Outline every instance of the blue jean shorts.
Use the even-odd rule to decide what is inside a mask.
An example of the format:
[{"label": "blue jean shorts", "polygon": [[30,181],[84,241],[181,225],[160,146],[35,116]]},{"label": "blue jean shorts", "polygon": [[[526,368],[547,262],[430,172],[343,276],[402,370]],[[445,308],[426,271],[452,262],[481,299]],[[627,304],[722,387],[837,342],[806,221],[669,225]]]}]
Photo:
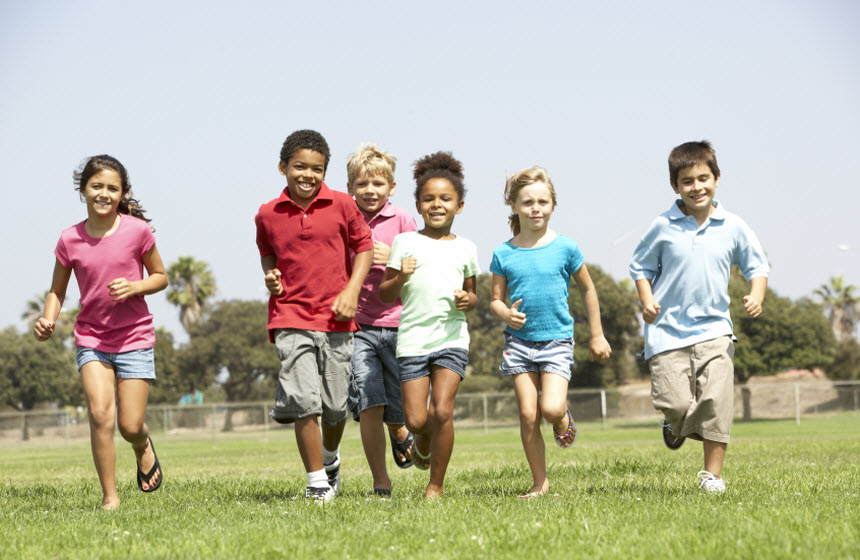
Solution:
[{"label": "blue jean shorts", "polygon": [[154,352],[153,348],[149,348],[117,353],[107,353],[88,348],[78,347],[75,355],[79,372],[86,363],[93,361],[102,362],[109,365],[113,368],[117,378],[126,379],[155,379]]},{"label": "blue jean shorts", "polygon": [[361,330],[354,333],[354,348],[352,358],[352,369],[348,397],[348,406],[355,420],[359,420],[359,414],[370,407],[384,406],[383,421],[390,424],[404,424],[404,419],[400,383],[400,368],[396,356],[397,329],[361,324]]},{"label": "blue jean shorts", "polygon": [[563,339],[547,341],[527,341],[509,333],[504,332],[505,342],[500,370],[502,375],[513,375],[528,372],[545,372],[557,374],[570,381],[573,358],[573,339]]},{"label": "blue jean shorts", "polygon": [[397,359],[401,369],[401,383],[421,378],[430,375],[432,366],[436,366],[446,368],[460,375],[461,379],[465,379],[465,369],[468,363],[468,351],[460,348],[448,348],[425,355],[410,357],[401,357]]}]

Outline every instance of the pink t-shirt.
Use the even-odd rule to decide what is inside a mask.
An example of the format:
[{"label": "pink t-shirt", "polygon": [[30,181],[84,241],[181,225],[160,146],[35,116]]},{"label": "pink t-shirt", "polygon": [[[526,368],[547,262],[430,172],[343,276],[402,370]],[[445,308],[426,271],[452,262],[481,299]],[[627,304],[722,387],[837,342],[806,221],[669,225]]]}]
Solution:
[{"label": "pink t-shirt", "polygon": [[143,220],[121,213],[119,227],[111,234],[102,238],[93,238],[85,232],[85,220],[63,231],[55,250],[55,256],[64,267],[73,269],[80,291],[81,310],[77,317],[74,330],[76,347],[90,348],[109,353],[116,353],[154,347],[155,341],[153,318],[149,312],[143,296],[134,296],[115,303],[109,293],[108,285],[112,280],[123,277],[130,281],[143,280],[143,266],[142,257],[154,246],[155,238],[150,226]]},{"label": "pink t-shirt", "polygon": [[[382,302],[379,297],[378,288],[384,275],[385,265],[373,265],[367,275],[359,297],[356,315],[356,321],[361,324],[392,328],[398,328],[402,304],[399,296],[394,302],[388,303]],[[401,233],[416,231],[417,227],[415,220],[409,213],[388,201],[378,213],[370,218],[362,211],[363,218],[371,229],[373,241],[378,241],[390,247],[395,236]]]}]

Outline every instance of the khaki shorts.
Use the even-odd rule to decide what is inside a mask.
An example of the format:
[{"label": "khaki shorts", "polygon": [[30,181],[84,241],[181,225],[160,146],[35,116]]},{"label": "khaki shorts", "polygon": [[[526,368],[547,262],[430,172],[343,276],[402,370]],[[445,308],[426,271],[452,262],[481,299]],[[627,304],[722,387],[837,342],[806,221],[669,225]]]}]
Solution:
[{"label": "khaki shorts", "polygon": [[353,332],[325,332],[294,329],[278,329],[275,333],[275,348],[281,363],[271,417],[279,423],[291,423],[308,416],[319,415],[326,424],[334,426],[348,418],[347,398],[351,359],[353,351]]},{"label": "khaki shorts", "polygon": [[683,348],[663,352],[652,357],[649,361],[651,376],[651,397],[654,407],[662,412],[676,436],[700,440],[705,439],[722,443],[729,443],[734,411],[734,370],[733,366],[734,346],[730,335],[702,342]]}]

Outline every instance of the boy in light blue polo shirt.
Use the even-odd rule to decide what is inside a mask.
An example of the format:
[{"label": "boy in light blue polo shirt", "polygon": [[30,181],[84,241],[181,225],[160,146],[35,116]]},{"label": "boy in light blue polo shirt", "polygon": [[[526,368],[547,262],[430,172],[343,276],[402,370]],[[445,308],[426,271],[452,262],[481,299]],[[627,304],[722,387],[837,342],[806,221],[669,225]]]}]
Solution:
[{"label": "boy in light blue polo shirt", "polygon": [[655,219],[635,250],[629,271],[636,285],[643,311],[646,344],[645,351],[652,377],[651,399],[655,407],[664,413],[663,439],[669,449],[678,449],[687,437],[703,441],[705,469],[698,473],[700,489],[720,493],[726,489],[721,477],[733,416],[734,376],[732,363],[734,348],[727,287],[732,267],[736,265],[751,284],[750,293],[743,298],[746,310],[752,318],[761,315],[769,269],[765,255],[753,231],[737,216],[727,211],[713,196],[721,177],[714,150],[707,141],[685,143],[673,149],[669,157],[670,183],[678,198],[670,209]]}]

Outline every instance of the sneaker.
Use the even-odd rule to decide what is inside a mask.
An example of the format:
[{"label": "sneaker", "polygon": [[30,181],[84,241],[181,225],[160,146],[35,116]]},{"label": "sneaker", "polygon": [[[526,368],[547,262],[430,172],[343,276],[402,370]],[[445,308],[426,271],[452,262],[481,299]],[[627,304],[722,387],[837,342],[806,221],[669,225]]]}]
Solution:
[{"label": "sneaker", "polygon": [[662,427],[662,432],[663,440],[666,446],[667,447],[672,450],[677,450],[682,446],[686,438],[687,437],[676,437],[672,431],[669,422],[663,419],[660,423]]},{"label": "sneaker", "polygon": [[338,493],[340,486],[341,479],[340,472],[340,454],[339,450],[335,460],[328,464],[324,464],[324,468],[328,478],[329,485],[333,491],[333,495]]},{"label": "sneaker", "polygon": [[703,470],[696,473],[700,480],[699,485],[699,489],[703,490],[709,493],[721,493],[725,492],[726,488],[725,482],[720,478],[715,477],[712,473]]},{"label": "sneaker", "polygon": [[324,503],[329,501],[335,496],[335,491],[330,487],[317,487],[307,486],[305,497],[312,500],[317,503]]}]

